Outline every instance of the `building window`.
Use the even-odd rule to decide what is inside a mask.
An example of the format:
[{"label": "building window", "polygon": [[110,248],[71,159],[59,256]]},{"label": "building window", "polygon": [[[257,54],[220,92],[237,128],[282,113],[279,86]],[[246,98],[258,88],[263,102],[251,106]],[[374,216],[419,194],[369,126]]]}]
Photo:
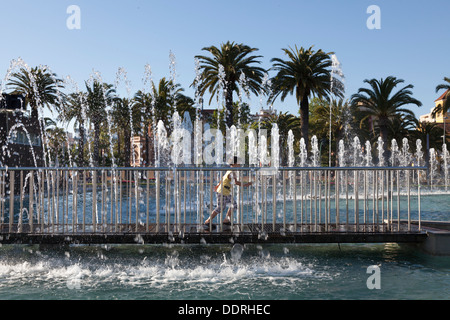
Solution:
[{"label": "building window", "polygon": [[24,131],[18,130],[13,132],[12,132],[9,138],[8,143],[9,144],[14,144],[29,145],[36,146],[40,147],[41,145],[41,140],[39,136],[33,133],[29,133],[28,136]]}]

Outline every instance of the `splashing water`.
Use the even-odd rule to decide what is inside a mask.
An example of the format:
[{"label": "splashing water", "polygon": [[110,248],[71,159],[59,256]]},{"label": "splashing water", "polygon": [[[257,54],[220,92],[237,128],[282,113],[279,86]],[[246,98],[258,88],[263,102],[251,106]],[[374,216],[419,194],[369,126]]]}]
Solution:
[{"label": "splashing water", "polygon": [[307,153],[306,144],[304,138],[301,138],[300,141],[300,155],[299,153],[300,161],[300,166],[302,167],[306,167],[307,165]]},{"label": "splashing water", "polygon": [[278,126],[275,122],[272,126],[271,132],[271,136],[272,156],[272,165],[277,169],[280,165],[280,157],[279,134],[279,130]]},{"label": "splashing water", "polygon": [[378,137],[377,152],[378,150],[378,166],[381,167],[385,166],[384,147],[384,142],[381,137]]},{"label": "splashing water", "polygon": [[312,154],[312,166],[315,167],[320,167],[320,156],[319,152],[318,141],[317,136],[313,136],[311,140]]},{"label": "splashing water", "polygon": [[338,150],[339,166],[341,167],[345,167],[346,165],[346,160],[345,162],[346,156],[344,140],[340,140],[339,143],[339,152]]},{"label": "splashing water", "polygon": [[365,146],[365,166],[370,167],[374,166],[373,165],[372,154],[371,145],[369,141],[366,141]]},{"label": "splashing water", "polygon": [[292,130],[289,130],[288,135],[288,166],[290,167],[294,167],[295,165],[294,146],[294,136]]}]

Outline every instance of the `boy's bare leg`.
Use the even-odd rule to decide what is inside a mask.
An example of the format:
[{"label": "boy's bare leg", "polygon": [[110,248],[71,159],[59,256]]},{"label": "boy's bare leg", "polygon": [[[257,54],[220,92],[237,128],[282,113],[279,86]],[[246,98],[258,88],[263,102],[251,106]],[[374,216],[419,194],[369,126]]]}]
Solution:
[{"label": "boy's bare leg", "polygon": [[213,211],[211,214],[211,216],[203,223],[206,224],[210,224],[210,221],[216,217],[219,213],[217,211]]},{"label": "boy's bare leg", "polygon": [[232,215],[233,211],[233,208],[230,207],[227,212],[226,216],[223,222],[226,223],[230,222],[231,220]]}]

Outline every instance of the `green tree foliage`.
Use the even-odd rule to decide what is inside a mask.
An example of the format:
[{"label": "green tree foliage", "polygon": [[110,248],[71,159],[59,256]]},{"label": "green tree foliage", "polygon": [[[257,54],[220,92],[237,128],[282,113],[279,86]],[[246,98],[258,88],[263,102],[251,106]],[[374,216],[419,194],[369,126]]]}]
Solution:
[{"label": "green tree foliage", "polygon": [[[195,57],[199,59],[201,75],[199,84],[194,82],[199,88],[199,94],[203,97],[207,90],[211,94],[210,103],[215,96],[220,102],[219,92],[221,87],[225,95],[225,107],[227,111],[225,122],[229,128],[233,123],[233,92],[239,93],[243,88],[239,88],[239,81],[241,74],[245,75],[247,82],[248,89],[252,92],[256,94],[260,93],[262,80],[265,72],[263,68],[256,66],[262,62],[258,59],[262,57],[257,55],[252,55],[252,53],[258,50],[243,44],[237,44],[233,42],[222,43],[220,48],[213,46],[203,48],[202,50],[208,51],[213,57],[200,55]],[[221,80],[221,67],[223,71],[224,78]]]},{"label": "green tree foliage", "polygon": [[333,92],[331,92],[331,71],[332,61],[330,56],[332,52],[326,53],[320,49],[315,52],[312,46],[308,49],[296,47],[282,50],[288,58],[287,60],[276,58],[272,58],[273,65],[272,69],[278,72],[272,81],[273,87],[273,95],[269,98],[273,101],[280,95],[282,102],[289,95],[294,95],[300,108],[300,112],[302,131],[302,136],[308,146],[309,139],[309,100],[311,96],[316,96],[320,98],[325,98],[332,94],[338,97],[344,96],[342,91],[343,85],[337,79],[337,85],[333,86]]},{"label": "green tree foliage", "polygon": [[421,102],[412,97],[412,91],[413,85],[408,85],[395,91],[398,85],[405,81],[389,75],[386,79],[376,79],[364,80],[369,86],[369,88],[360,88],[356,94],[352,95],[351,100],[352,108],[365,115],[360,122],[361,126],[366,121],[371,120],[374,128],[379,135],[383,139],[385,149],[387,150],[389,135],[389,127],[393,128],[395,121],[399,121],[399,117],[403,117],[408,116],[415,117],[414,113],[404,106],[412,104],[422,106]]},{"label": "green tree foliage", "polygon": [[55,109],[58,111],[64,101],[64,95],[60,92],[63,87],[62,80],[57,78],[55,73],[51,73],[46,67],[35,67],[28,70],[21,67],[20,71],[12,74],[11,79],[8,83],[8,86],[12,86],[13,90],[13,94],[20,94],[25,96],[26,102],[31,107],[31,115],[34,120],[38,120],[39,108],[45,106],[50,110]]}]

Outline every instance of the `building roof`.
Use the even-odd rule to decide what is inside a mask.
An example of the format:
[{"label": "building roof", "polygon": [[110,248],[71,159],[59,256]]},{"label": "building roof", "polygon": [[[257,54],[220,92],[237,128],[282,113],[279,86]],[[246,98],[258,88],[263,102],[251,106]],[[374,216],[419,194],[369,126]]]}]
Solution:
[{"label": "building roof", "polygon": [[211,115],[216,111],[218,110],[216,109],[203,109],[202,108],[201,113],[206,114],[211,114]]},{"label": "building roof", "polygon": [[449,89],[445,91],[439,98],[434,101],[436,102],[442,100],[444,100],[449,92],[450,91]]}]

